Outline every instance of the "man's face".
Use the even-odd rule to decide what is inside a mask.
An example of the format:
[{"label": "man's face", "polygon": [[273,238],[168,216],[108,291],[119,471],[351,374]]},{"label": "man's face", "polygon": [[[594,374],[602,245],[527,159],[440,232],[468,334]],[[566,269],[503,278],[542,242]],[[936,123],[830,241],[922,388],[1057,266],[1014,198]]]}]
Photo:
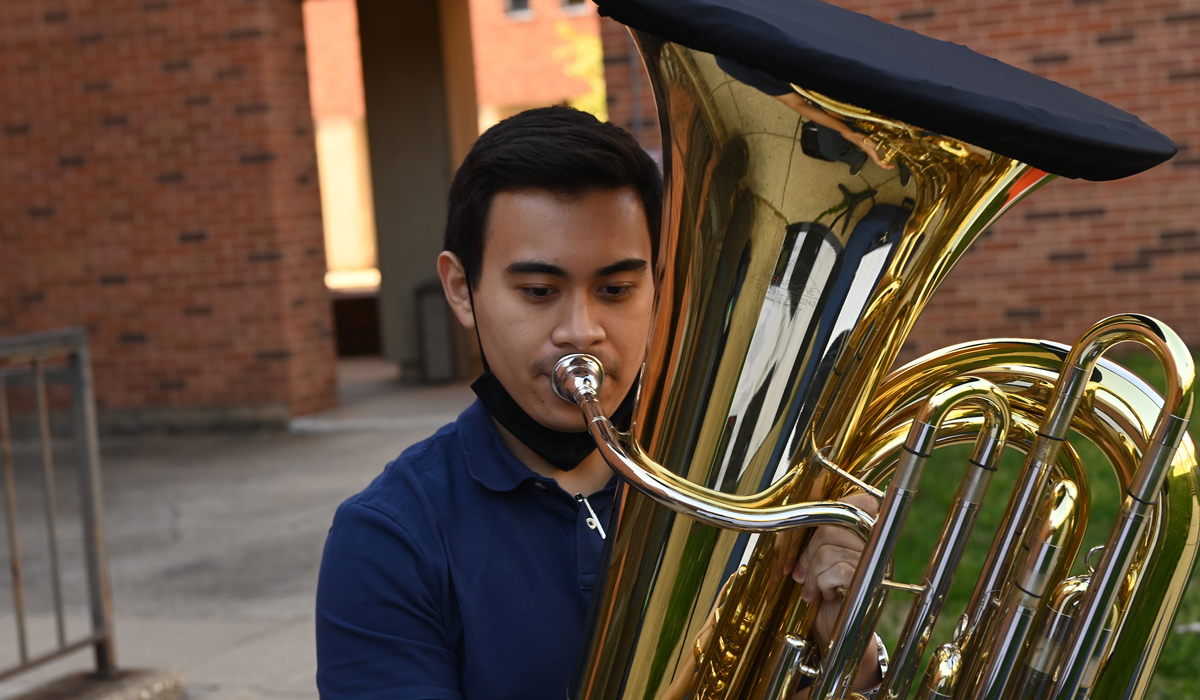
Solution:
[{"label": "man's face", "polygon": [[635,380],[645,355],[653,301],[650,234],[640,197],[631,187],[612,190],[595,190],[571,199],[539,189],[500,193],[493,200],[486,229],[481,274],[474,292],[474,320],[455,309],[466,326],[475,323],[490,368],[520,407],[545,426],[574,432],[586,428],[579,409],[553,394],[550,376],[557,361],[567,353],[586,352],[599,358],[607,374],[599,397],[607,413],[615,411]]}]

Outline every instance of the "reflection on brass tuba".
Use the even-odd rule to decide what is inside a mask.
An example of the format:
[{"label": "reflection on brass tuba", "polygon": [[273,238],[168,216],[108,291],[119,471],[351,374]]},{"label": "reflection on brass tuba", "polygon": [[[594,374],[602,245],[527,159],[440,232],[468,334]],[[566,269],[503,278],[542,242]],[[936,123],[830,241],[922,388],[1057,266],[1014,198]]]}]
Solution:
[{"label": "reflection on brass tuba", "polygon": [[[888,597],[914,599],[877,697],[966,698],[1143,697],[1192,567],[1200,528],[1194,448],[1185,430],[1195,396],[1189,351],[1173,331],[1148,316],[1129,314],[1100,321],[1071,348],[1047,341],[1002,339],[951,346],[887,373],[926,302],[973,241],[1010,206],[1054,176],[1114,179],[1151,167],[1174,154],[1170,142],[1129,114],[988,58],[810,0],[600,0],[600,11],[632,27],[651,77],[663,128],[666,192],[654,327],[630,434],[618,434],[595,401],[604,370],[589,356],[564,357],[554,379],[560,395],[579,404],[603,454],[626,481],[607,542],[609,562],[593,606],[593,631],[569,697],[575,700],[690,698],[787,698],[804,685],[817,697],[852,697],[849,682]],[[815,525],[846,527],[864,538],[864,552],[831,642],[818,646],[808,632],[814,614],[790,579],[773,583],[769,570],[781,533]],[[889,565],[897,535],[934,447],[974,441],[969,467],[922,582],[893,582]],[[966,611],[941,611],[942,602],[1000,454],[1007,446],[1027,455],[1010,495],[1008,509]],[[1109,461],[1126,496],[1106,543],[1088,556],[1088,574],[1070,577],[1087,522],[1088,471],[1067,435],[1092,441]],[[1168,368],[1165,397],[1101,355],[1125,340],[1147,345]],[[875,519],[837,498],[856,488],[878,496],[882,505]],[[944,613],[959,622],[951,639],[931,640],[934,621]],[[712,641],[698,646],[697,635],[719,599]],[[754,76],[795,81],[775,97]]]}]

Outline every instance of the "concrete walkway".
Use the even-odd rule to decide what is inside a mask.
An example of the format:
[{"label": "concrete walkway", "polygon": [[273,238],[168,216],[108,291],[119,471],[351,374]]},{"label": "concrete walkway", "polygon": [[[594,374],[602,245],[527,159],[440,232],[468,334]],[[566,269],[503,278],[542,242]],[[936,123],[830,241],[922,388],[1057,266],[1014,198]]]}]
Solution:
[{"label": "concrete walkway", "polygon": [[[107,535],[116,622],[116,650],[119,666],[178,670],[184,675],[188,698],[195,700],[314,699],[313,598],[326,529],[339,502],[364,487],[400,451],[452,419],[474,399],[468,387],[401,388],[392,367],[380,361],[342,362],[340,388],[342,405],[296,426],[298,432],[117,437],[101,440]],[[0,685],[0,697],[6,698],[74,670],[90,668],[90,653],[85,651]],[[52,618],[33,601],[30,628],[45,650],[53,643]],[[0,618],[0,665],[7,666],[15,660],[11,615]],[[81,593],[76,605],[68,595],[68,630],[78,635],[86,629]],[[68,565],[64,574],[67,587],[80,576]],[[8,608],[8,595],[0,597],[0,606]]]}]

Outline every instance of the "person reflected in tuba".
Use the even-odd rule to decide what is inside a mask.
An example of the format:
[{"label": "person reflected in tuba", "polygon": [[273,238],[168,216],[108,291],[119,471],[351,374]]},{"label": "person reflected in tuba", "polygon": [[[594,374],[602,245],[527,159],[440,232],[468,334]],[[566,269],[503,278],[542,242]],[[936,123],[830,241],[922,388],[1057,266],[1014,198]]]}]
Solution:
[{"label": "person reflected in tuba", "polygon": [[850,166],[852,175],[859,172],[867,160],[886,170],[895,169],[895,164],[885,162],[879,153],[877,145],[864,134],[853,131],[842,121],[831,116],[798,93],[791,84],[722,56],[715,56],[716,64],[732,78],[778,100],[811,124],[817,134],[819,158],[844,162]]}]

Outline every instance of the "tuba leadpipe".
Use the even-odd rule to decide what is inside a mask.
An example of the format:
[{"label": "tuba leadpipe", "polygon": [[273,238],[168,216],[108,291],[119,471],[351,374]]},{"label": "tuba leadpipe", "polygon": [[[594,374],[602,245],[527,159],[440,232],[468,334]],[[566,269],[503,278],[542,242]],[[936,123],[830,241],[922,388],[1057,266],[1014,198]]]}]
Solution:
[{"label": "tuba leadpipe", "polygon": [[769,532],[824,525],[838,526],[851,530],[867,541],[876,519],[855,506],[835,501],[817,503],[811,502],[780,506],[758,505],[769,500],[770,491],[747,498],[732,497],[700,487],[675,475],[642,454],[631,455],[615,427],[603,412],[598,395],[604,379],[603,367],[594,356],[578,353],[561,357],[553,372],[553,387],[557,395],[581,408],[588,427],[605,459],[616,472],[641,493],[680,513],[710,525],[740,532]]},{"label": "tuba leadpipe", "polygon": [[[1012,410],[1006,445],[1030,455],[1003,553],[960,626],[917,692],[936,698],[953,678],[955,698],[969,694],[991,655],[981,641],[1005,619],[1006,590],[1031,577],[1051,588],[1066,577],[1082,537],[1082,525],[1041,540],[1062,554],[1027,565],[1016,552],[1036,539],[1032,526],[1049,484],[1069,479],[1079,488],[1078,522],[1086,509],[1086,470],[1069,444],[1041,446],[1036,435],[1048,416],[1097,442],[1124,484],[1157,492],[1158,503],[1127,518],[1148,520],[1140,536],[1134,526],[1111,550],[1135,542],[1135,557],[1115,600],[1120,624],[1108,643],[1080,644],[1109,650],[1095,677],[1095,692],[1142,696],[1195,554],[1196,499],[1194,450],[1186,437],[1168,458],[1170,435],[1153,434],[1162,399],[1102,357],[1090,375],[1063,366],[1068,350],[1050,343],[1004,340],[958,346],[888,373],[922,309],[974,240],[1019,200],[1058,174],[1104,180],[1129,175],[1170,157],[1174,146],[1131,116],[1000,63],[810,0],[794,0],[795,14],[767,12],[768,0],[599,0],[601,12],[633,27],[659,106],[666,188],[651,339],[629,434],[618,434],[589,397],[600,385],[577,368],[564,372],[564,393],[576,397],[604,456],[624,478],[606,545],[608,559],[594,596],[593,627],[570,697],[575,700],[784,697],[806,676],[841,693],[854,654],[819,645],[809,632],[815,612],[780,568],[800,525],[837,524],[870,539],[895,537],[864,513],[837,501],[850,488],[880,493],[894,472],[910,423],[938,387],[970,375],[998,386]],[[976,439],[986,420],[960,407],[951,409],[933,441],[939,445]],[[1156,451],[1170,464],[1164,488],[1137,468],[1143,454]],[[837,632],[856,639],[874,626],[872,603]],[[792,87],[779,99],[759,88],[755,70]],[[1056,413],[1055,385],[1067,400],[1082,391],[1078,411]],[[906,659],[904,669],[889,669],[890,684],[916,675]],[[1029,644],[1019,641],[1003,655],[1022,661]],[[880,585],[918,592],[924,586],[891,582]],[[1129,665],[1135,645],[1145,663]],[[1055,681],[1074,675],[1059,664]],[[888,169],[867,160],[871,148]],[[1021,612],[1017,631],[1031,629]],[[1039,98],[1025,101],[1022,84]]]}]

